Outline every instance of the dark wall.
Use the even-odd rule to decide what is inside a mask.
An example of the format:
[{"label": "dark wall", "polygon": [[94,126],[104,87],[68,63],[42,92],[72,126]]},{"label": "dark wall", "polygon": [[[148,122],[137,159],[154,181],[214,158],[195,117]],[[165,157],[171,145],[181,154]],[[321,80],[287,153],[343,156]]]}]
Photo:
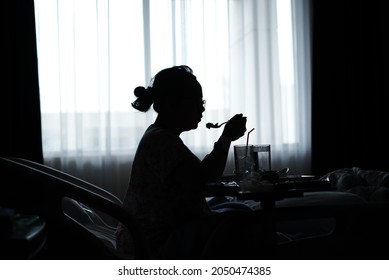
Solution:
[{"label": "dark wall", "polygon": [[34,12],[34,4],[33,0],[6,0],[1,2],[2,10],[5,17],[5,32],[3,32],[3,48],[2,59],[4,68],[1,75],[2,79],[1,87],[0,116],[0,156],[15,156],[33,160],[39,162],[43,162],[41,136],[40,111],[38,78],[35,25]]},{"label": "dark wall", "polygon": [[357,166],[366,169],[379,169],[389,171],[389,58],[389,47],[387,39],[389,30],[389,17],[383,1],[373,0],[366,1],[356,0],[340,0],[336,1],[313,1],[313,40],[312,113],[312,122],[313,128],[312,142],[313,174],[323,174],[334,169]]}]

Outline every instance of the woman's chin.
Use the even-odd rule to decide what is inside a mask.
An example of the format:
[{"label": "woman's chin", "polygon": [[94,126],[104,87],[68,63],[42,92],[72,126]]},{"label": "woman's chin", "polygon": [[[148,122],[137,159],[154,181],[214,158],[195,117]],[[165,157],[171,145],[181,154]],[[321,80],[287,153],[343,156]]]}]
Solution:
[{"label": "woman's chin", "polygon": [[198,128],[198,123],[194,123],[196,124],[192,124],[187,126],[186,127],[184,131],[188,131],[193,130]]}]

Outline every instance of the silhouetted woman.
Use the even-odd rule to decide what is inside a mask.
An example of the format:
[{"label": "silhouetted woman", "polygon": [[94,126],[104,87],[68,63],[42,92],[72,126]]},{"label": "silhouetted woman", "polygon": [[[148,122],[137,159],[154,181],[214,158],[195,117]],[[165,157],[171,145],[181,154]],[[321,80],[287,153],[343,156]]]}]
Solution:
[{"label": "silhouetted woman", "polygon": [[[190,234],[200,239],[202,234],[207,235],[209,231],[200,231],[196,233],[189,228],[211,213],[203,195],[205,182],[220,180],[225,167],[231,142],[243,136],[246,130],[246,118],[241,114],[235,115],[227,122],[219,139],[215,143],[212,151],[202,160],[192,153],[179,137],[182,132],[192,130],[197,128],[205,110],[202,89],[191,69],[183,65],[165,69],[156,74],[149,87],[136,87],[134,93],[137,98],[131,105],[136,109],[143,112],[148,111],[152,106],[158,114],[154,123],[147,128],[138,146],[133,163],[129,185],[124,201],[124,206],[137,221],[140,226],[145,242],[148,246],[151,258],[167,258],[166,251],[173,252],[168,247],[175,246],[183,250],[182,245],[170,245],[178,240],[171,236],[180,236],[182,242],[186,237],[192,241]],[[122,249],[128,248],[129,239],[123,226],[119,225],[117,236],[117,246]],[[193,247],[184,250],[197,250],[201,245],[194,243]],[[186,252],[182,254],[192,254],[195,252]],[[208,222],[199,222],[205,224]]]}]

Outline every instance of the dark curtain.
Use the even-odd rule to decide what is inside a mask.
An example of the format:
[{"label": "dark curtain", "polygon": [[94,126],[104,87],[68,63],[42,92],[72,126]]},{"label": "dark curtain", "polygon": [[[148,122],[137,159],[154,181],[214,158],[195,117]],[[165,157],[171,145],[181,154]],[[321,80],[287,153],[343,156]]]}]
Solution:
[{"label": "dark curtain", "polygon": [[388,32],[389,22],[388,10],[385,1],[371,0],[367,1],[357,0],[338,0],[336,1],[313,1],[312,86],[312,169],[314,174],[320,175],[332,170],[354,166],[366,169],[376,169],[389,171],[389,58]]},{"label": "dark curtain", "polygon": [[1,86],[1,129],[0,156],[11,156],[20,157],[43,163],[41,130],[40,107],[37,62],[36,35],[35,29],[34,6],[34,0],[6,0],[1,2],[3,14],[5,17],[5,35],[3,54],[4,67],[2,76],[4,80]]}]

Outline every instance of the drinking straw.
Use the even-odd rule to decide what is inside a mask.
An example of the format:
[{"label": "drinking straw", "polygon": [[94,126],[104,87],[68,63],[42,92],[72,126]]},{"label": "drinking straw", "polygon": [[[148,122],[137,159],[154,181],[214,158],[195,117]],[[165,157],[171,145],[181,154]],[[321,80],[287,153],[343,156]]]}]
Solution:
[{"label": "drinking straw", "polygon": [[247,133],[247,137],[245,151],[244,167],[244,170],[247,170],[248,158],[248,148],[249,138],[249,134],[255,129],[253,128]]},{"label": "drinking straw", "polygon": [[249,134],[256,128],[252,128],[247,134],[246,147],[245,156],[246,154],[246,160],[248,156],[248,148],[249,138]]}]

